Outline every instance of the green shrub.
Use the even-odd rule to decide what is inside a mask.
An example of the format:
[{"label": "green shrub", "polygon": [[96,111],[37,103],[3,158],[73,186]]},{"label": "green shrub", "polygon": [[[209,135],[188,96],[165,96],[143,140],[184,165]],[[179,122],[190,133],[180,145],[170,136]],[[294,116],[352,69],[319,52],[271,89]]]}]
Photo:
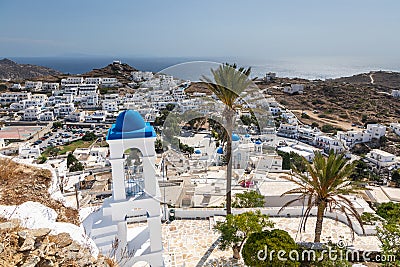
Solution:
[{"label": "green shrub", "polygon": [[246,208],[263,207],[264,205],[264,196],[255,191],[246,191],[244,192],[235,194],[235,199],[232,206],[236,208]]},{"label": "green shrub", "polygon": [[84,136],[82,138],[83,141],[93,141],[97,139],[97,135],[96,137],[95,133],[91,132],[86,132]]},{"label": "green shrub", "polygon": [[[256,267],[261,266],[273,267],[278,266],[300,266],[300,261],[290,259],[301,259],[296,255],[298,247],[292,237],[285,231],[276,229],[270,231],[268,230],[251,234],[242,249],[242,256],[244,261],[247,266],[252,266]],[[285,251],[284,255],[279,254],[283,258],[288,259],[285,261],[278,259],[278,251]],[[271,253],[273,249],[276,253]]]}]

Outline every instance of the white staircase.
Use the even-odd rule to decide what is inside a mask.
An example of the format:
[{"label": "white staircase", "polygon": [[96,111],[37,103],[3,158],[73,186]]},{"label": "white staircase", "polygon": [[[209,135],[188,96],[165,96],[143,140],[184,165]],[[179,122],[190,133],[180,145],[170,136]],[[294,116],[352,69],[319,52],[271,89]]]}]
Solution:
[{"label": "white staircase", "polygon": [[118,233],[117,229],[117,225],[109,223],[111,222],[111,216],[105,216],[100,220],[94,223],[93,222],[92,228],[90,234],[90,236],[95,243],[99,249],[100,252],[106,255],[109,255],[111,251],[113,242],[115,242]]}]

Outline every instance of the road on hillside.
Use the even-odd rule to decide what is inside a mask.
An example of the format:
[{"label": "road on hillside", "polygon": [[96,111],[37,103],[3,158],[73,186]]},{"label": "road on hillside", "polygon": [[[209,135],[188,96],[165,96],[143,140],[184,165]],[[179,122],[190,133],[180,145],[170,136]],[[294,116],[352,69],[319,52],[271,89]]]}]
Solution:
[{"label": "road on hillside", "polygon": [[310,118],[312,120],[316,121],[317,123],[320,122],[326,124],[330,124],[334,126],[338,127],[344,130],[350,130],[355,128],[355,126],[352,126],[352,123],[344,121],[338,120],[334,120],[326,118],[321,118],[317,116],[320,114],[316,113],[315,113],[311,110],[291,110],[299,119],[300,121],[301,119],[301,114],[305,112]]}]

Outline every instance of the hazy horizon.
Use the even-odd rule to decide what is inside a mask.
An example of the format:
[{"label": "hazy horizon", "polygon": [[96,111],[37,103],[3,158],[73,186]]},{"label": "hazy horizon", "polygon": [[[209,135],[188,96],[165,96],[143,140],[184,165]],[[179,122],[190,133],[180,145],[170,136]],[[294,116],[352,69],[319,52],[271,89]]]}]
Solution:
[{"label": "hazy horizon", "polygon": [[81,57],[10,57],[11,60],[20,63],[39,65],[49,67],[65,73],[76,74],[82,74],[96,68],[104,67],[109,64],[114,60],[120,60],[139,70],[146,71],[159,72],[166,68],[179,64],[199,61],[223,63],[224,62],[236,63],[241,66],[252,67],[252,77],[260,77],[264,76],[266,72],[276,72],[279,77],[288,77],[292,78],[296,77],[310,79],[318,79],[335,78],[349,76],[356,74],[382,70],[387,71],[400,71],[400,65],[398,61],[393,64],[380,64],[354,59],[348,57],[344,58],[337,57],[327,58],[294,58],[278,60],[271,60],[257,61],[234,58],[222,57],[215,58],[197,57],[186,58],[184,57],[90,57],[79,56]]}]

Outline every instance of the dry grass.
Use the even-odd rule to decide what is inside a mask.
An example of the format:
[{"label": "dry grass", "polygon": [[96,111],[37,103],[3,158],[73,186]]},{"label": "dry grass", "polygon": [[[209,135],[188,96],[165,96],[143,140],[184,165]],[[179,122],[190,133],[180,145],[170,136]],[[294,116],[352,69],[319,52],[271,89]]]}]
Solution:
[{"label": "dry grass", "polygon": [[111,267],[118,267],[118,266],[117,262],[113,259],[109,258],[105,258],[105,262]]},{"label": "dry grass", "polygon": [[62,222],[68,222],[79,226],[79,215],[77,210],[63,206],[63,204],[51,198],[48,189],[51,182],[51,175],[50,171],[32,167],[16,163],[9,159],[0,159],[0,205],[19,205],[28,201],[35,201],[55,210],[58,214],[57,221]]}]

